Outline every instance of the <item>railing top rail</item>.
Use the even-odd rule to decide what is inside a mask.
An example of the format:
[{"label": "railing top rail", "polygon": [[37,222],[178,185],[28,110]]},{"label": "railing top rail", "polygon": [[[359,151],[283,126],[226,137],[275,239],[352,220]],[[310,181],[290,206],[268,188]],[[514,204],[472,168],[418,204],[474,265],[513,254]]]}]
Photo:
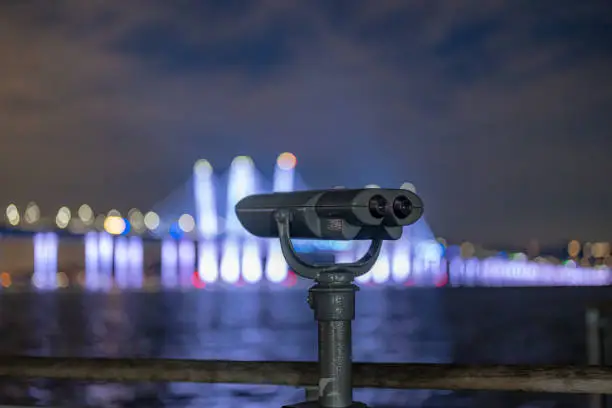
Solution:
[{"label": "railing top rail", "polygon": [[[317,363],[306,362],[250,361],[213,361],[162,359],[106,359],[28,357],[0,356],[0,377],[71,379],[85,381],[100,381],[129,382],[133,381],[262,384],[289,386],[316,386],[319,380]],[[361,388],[476,390],[484,390],[565,393],[612,394],[612,367],[579,366],[476,366],[441,364],[425,364],[355,363],[353,367],[354,387]]]}]

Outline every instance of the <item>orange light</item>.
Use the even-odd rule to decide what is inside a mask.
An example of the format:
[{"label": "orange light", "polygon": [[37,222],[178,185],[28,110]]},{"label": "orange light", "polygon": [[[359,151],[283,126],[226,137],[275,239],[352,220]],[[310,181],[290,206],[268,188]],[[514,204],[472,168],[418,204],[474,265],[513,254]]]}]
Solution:
[{"label": "orange light", "polygon": [[291,153],[287,152],[280,154],[277,159],[277,165],[280,169],[285,170],[289,170],[294,169],[297,163],[297,159],[295,155]]},{"label": "orange light", "polygon": [[6,288],[10,287],[12,283],[12,279],[9,273],[5,272],[4,271],[1,275],[0,273],[0,284],[5,288]]},{"label": "orange light", "polygon": [[104,222],[104,228],[109,234],[114,235],[119,235],[124,232],[126,228],[126,224],[124,219],[118,216],[108,216]]}]

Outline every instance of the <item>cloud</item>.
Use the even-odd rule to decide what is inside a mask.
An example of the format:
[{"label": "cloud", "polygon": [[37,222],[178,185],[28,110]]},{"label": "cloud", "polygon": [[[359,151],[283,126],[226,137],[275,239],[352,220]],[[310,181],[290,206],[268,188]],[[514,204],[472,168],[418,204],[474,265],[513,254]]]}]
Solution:
[{"label": "cloud", "polygon": [[612,194],[602,192],[601,179],[612,170],[606,151],[610,151],[612,59],[605,45],[609,43],[611,10],[605,1],[547,2],[468,1],[457,3],[386,1],[329,2],[261,1],[191,3],[135,0],[128,3],[63,1],[44,6],[26,1],[4,3],[0,15],[0,141],[0,176],[6,199],[22,202],[35,198],[48,208],[89,201],[101,208],[139,206],[148,208],[184,181],[195,158],[206,157],[222,170],[236,154],[251,154],[267,174],[276,154],[289,149],[299,154],[302,175],[313,186],[375,183],[393,185],[412,180],[427,199],[430,221],[440,233],[480,240],[525,239],[524,234],[551,237],[561,229],[577,235],[606,237],[612,222],[603,220],[602,199],[612,203]]}]

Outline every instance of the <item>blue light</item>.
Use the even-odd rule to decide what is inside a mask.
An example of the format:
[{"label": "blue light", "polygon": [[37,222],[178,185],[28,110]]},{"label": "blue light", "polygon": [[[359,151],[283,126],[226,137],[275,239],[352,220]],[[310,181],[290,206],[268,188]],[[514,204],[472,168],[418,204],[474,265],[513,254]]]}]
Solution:
[{"label": "blue light", "polygon": [[439,243],[441,250],[440,256],[442,257],[446,257],[445,256],[447,252],[447,249],[445,245],[441,243]]},{"label": "blue light", "polygon": [[346,251],[352,248],[352,242],[348,241],[319,240],[303,240],[295,239],[297,240],[292,240],[294,247],[297,252],[304,253],[308,253],[320,251],[331,252],[339,252]]},{"label": "blue light", "polygon": [[180,228],[177,222],[174,223],[170,225],[169,232],[170,236],[175,239],[179,239],[182,237],[183,233],[183,232]]},{"label": "blue light", "polygon": [[129,219],[124,218],[125,228],[121,235],[125,236],[128,235],[131,229],[131,223],[127,220]]}]

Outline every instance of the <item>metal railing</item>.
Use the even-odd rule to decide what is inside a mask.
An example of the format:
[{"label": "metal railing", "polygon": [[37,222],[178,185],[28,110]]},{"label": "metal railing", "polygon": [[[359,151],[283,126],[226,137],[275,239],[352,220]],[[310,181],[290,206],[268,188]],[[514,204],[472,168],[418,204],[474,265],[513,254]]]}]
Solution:
[{"label": "metal railing", "polygon": [[[105,359],[30,357],[0,357],[0,377],[67,379],[89,381],[133,382],[137,381],[254,384],[306,387],[316,387],[319,380],[318,363],[310,362],[241,361],[211,361],[160,359]],[[523,391],[532,392],[602,394],[612,394],[612,367],[585,366],[514,366],[500,365],[484,366],[480,365],[424,364],[354,363],[353,368],[353,385],[358,388],[473,390]]]},{"label": "metal railing", "polygon": [[[353,386],[359,388],[471,390],[478,391],[511,391],[590,394],[589,408],[607,408],[612,394],[612,366],[610,366],[612,354],[612,307],[591,307],[586,312],[586,335],[588,366],[477,365],[390,363],[353,363]],[[89,381],[128,382],[181,382],[247,384],[260,384],[301,387],[306,389],[307,398],[317,398],[320,375],[318,364],[314,362],[191,360],[165,359],[118,359],[0,356],[0,377],[25,378],[40,378]]]}]

